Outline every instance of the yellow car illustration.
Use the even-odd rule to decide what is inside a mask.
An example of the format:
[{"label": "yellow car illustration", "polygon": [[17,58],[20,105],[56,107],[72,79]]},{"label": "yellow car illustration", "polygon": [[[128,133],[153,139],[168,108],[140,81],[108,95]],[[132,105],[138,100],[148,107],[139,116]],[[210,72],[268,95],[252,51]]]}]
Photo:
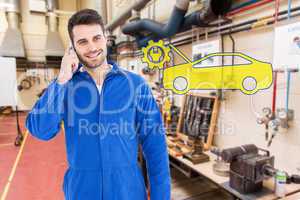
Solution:
[{"label": "yellow car illustration", "polygon": [[[163,72],[163,84],[165,89],[169,89],[178,94],[186,94],[189,90],[224,89],[239,89],[244,93],[249,95],[255,93],[259,90],[269,88],[272,83],[272,66],[270,63],[262,62],[241,53],[212,53],[198,60],[192,62],[181,52],[177,48],[170,44],[173,50],[181,56],[185,61],[185,63],[165,68]],[[201,62],[210,60],[216,56],[234,56],[246,61],[246,64],[236,64],[233,66],[220,66],[198,67]]]}]

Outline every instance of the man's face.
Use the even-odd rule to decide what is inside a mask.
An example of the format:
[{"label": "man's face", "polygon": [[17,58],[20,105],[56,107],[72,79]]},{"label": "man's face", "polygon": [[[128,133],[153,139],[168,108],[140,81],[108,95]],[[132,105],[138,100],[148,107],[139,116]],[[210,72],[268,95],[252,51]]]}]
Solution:
[{"label": "man's face", "polygon": [[81,63],[85,65],[86,67],[91,68],[96,68],[103,64],[104,61],[106,61],[107,51],[107,45],[106,47],[107,42],[106,38],[100,25],[96,24],[91,24],[93,25],[78,25],[74,26],[73,31],[73,37],[74,47],[77,54]]}]

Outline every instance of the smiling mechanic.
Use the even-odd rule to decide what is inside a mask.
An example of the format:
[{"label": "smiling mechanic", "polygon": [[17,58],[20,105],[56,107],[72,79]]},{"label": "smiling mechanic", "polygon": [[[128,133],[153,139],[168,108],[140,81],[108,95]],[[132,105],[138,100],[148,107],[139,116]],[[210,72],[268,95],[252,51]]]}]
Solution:
[{"label": "smiling mechanic", "polygon": [[168,155],[161,115],[150,88],[140,76],[122,69],[116,64],[107,62],[107,43],[102,18],[95,10],[85,9],[74,14],[69,20],[68,29],[72,44],[63,57],[59,74],[56,80],[51,83],[43,95],[36,103],[26,119],[26,126],[32,135],[42,140],[51,140],[60,130],[61,122],[64,121],[67,156],[69,167],[64,176],[63,189],[66,200],[147,200],[147,195],[143,177],[137,160],[139,143],[141,145],[146,162],[150,186],[150,194],[151,200],[169,200],[171,187]]}]

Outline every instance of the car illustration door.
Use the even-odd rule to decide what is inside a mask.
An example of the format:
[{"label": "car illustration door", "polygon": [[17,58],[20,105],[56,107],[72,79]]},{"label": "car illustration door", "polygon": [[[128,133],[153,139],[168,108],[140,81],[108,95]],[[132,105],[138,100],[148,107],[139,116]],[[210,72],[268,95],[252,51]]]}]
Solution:
[{"label": "car illustration door", "polygon": [[219,59],[218,57],[209,55],[204,57],[203,58],[193,62],[192,75],[191,87],[194,89],[217,89],[222,87],[222,76],[221,71],[222,71],[220,66],[215,66],[215,63],[218,63],[217,59]]}]

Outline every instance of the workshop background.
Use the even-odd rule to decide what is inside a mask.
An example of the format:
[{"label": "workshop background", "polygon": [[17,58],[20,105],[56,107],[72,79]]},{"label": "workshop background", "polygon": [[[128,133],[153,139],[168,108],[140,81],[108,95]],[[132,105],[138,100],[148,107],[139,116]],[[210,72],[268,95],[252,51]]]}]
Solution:
[{"label": "workshop background", "polygon": [[[185,117],[184,111],[173,113],[169,105],[183,109],[184,100],[188,95],[175,94],[162,88],[162,70],[150,69],[142,60],[143,55],[142,46],[137,44],[134,35],[124,34],[122,30],[126,24],[139,20],[148,19],[164,24],[168,23],[174,7],[181,0],[111,0],[0,0],[0,60],[1,68],[0,79],[2,83],[0,89],[0,200],[14,200],[63,199],[61,188],[63,173],[66,168],[64,140],[63,133],[46,143],[33,138],[25,129],[24,121],[27,114],[47,86],[58,74],[62,56],[69,43],[67,24],[69,17],[75,12],[84,8],[96,9],[104,18],[110,43],[111,56],[120,66],[143,76],[153,88],[153,92],[162,110],[166,124],[174,123],[172,137],[178,136],[180,120]],[[220,16],[207,17],[206,25],[193,24],[183,31],[175,31],[174,34],[159,38],[164,40],[166,44],[171,43],[191,60],[198,54],[214,53],[209,48],[197,53],[197,48],[205,48],[205,44],[212,44],[221,52],[240,52],[261,61],[271,63],[273,68],[273,82],[271,86],[252,95],[246,95],[239,90],[214,90],[196,91],[193,95],[205,98],[213,98],[218,105],[214,111],[215,119],[210,128],[213,136],[210,146],[216,147],[220,150],[247,144],[254,144],[258,147],[269,151],[274,158],[274,167],[289,174],[300,174],[300,116],[300,76],[299,72],[300,50],[291,53],[284,50],[288,42],[289,31],[294,31],[299,37],[295,49],[300,43],[300,0],[196,0],[190,1],[186,16],[194,12],[203,12],[206,7],[225,12]],[[171,166],[173,182],[172,195],[173,200],[194,199],[230,199],[234,198],[247,199],[277,199],[279,195],[272,195],[268,197],[246,196],[224,187],[208,175],[195,170],[202,165],[182,162],[181,156],[184,151],[177,146],[179,153],[170,155],[175,163]],[[270,146],[265,138],[266,126],[266,119],[274,124],[268,124],[269,136],[275,135]],[[173,65],[180,64],[185,61],[174,52],[170,58]],[[235,62],[230,57],[217,61],[223,65],[231,65]],[[300,192],[300,186],[294,186],[291,190],[287,189],[286,196]],[[215,158],[214,154],[209,153],[211,169]],[[15,91],[12,99],[10,91]],[[289,199],[298,199],[299,195]],[[6,63],[13,68],[6,68]],[[271,114],[264,116],[271,109]],[[149,30],[146,34],[153,34]],[[193,164],[200,166],[193,168]],[[276,191],[275,186],[271,193]],[[210,152],[205,148],[205,152]]]}]

